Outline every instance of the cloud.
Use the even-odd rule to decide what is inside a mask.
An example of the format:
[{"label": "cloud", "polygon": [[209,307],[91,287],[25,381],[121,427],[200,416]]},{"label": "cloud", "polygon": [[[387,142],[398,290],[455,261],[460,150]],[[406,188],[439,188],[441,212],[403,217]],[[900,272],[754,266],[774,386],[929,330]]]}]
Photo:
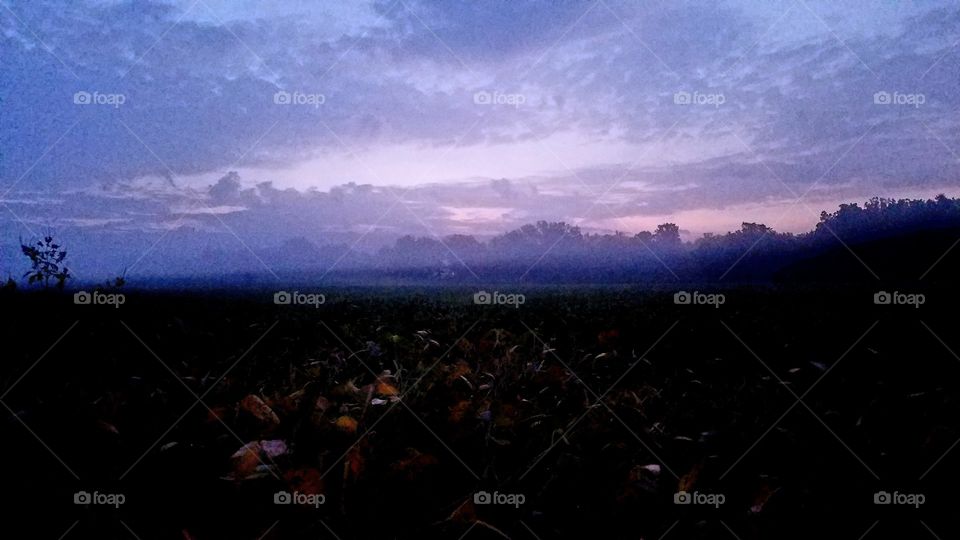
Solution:
[{"label": "cloud", "polygon": [[[536,219],[567,220],[599,229],[640,226],[650,220],[681,215],[704,222],[682,225],[694,231],[723,221],[705,215],[775,207],[808,191],[811,202],[909,192],[925,197],[956,184],[959,158],[956,72],[960,65],[960,8],[946,2],[894,9],[885,4],[849,8],[821,2],[773,2],[762,6],[733,0],[716,4],[565,1],[561,2],[365,2],[341,6],[212,2],[91,0],[66,4],[43,0],[0,10],[0,52],[6,72],[0,87],[0,194],[9,208],[2,226],[8,236],[29,227],[64,226],[93,246],[93,235],[140,233],[152,239],[181,229],[209,235],[226,249],[264,248],[300,236],[322,244],[359,242],[370,248],[403,234],[501,231]],[[890,95],[892,102],[876,103],[876,95]]]}]

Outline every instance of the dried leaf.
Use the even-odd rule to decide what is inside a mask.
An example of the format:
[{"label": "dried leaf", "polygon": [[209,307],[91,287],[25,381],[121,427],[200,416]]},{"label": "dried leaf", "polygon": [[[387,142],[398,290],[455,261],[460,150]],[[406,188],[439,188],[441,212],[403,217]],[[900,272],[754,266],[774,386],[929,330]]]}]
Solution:
[{"label": "dried leaf", "polygon": [[271,458],[279,456],[288,453],[288,448],[284,440],[262,440],[260,441],[253,441],[246,444],[233,454],[231,458],[239,458],[250,452],[259,453],[256,455],[260,455]]},{"label": "dried leaf", "polygon": [[318,411],[324,412],[334,406],[334,404],[324,396],[317,396],[315,403],[315,409],[320,410]]},{"label": "dried leaf", "polygon": [[240,403],[240,409],[245,412],[251,415],[259,421],[268,425],[279,425],[280,419],[272,409],[259,397],[251,394],[243,398]]},{"label": "dried leaf", "polygon": [[207,422],[212,423],[216,422],[225,421],[230,417],[231,407],[221,406],[215,406],[210,409],[207,416]]},{"label": "dried leaf", "polygon": [[357,420],[347,415],[343,415],[338,418],[335,422],[336,427],[344,432],[353,434],[357,432],[358,424]]},{"label": "dried leaf", "polygon": [[771,489],[769,485],[763,484],[755,495],[749,511],[752,513],[760,513],[770,498],[777,490]]},{"label": "dried leaf", "polygon": [[257,468],[261,464],[260,451],[260,446],[258,440],[245,445],[231,456],[233,460],[233,473],[232,477],[237,480],[241,480],[249,478],[257,472]]},{"label": "dried leaf", "polygon": [[601,346],[606,345],[617,340],[618,337],[619,339],[620,333],[618,329],[613,329],[601,332],[600,332],[597,337],[598,342]]},{"label": "dried leaf", "polygon": [[464,417],[471,407],[471,402],[468,400],[463,400],[450,407],[449,420],[452,423],[459,423]]},{"label": "dried leaf", "polygon": [[344,480],[358,479],[362,472],[365,464],[363,456],[361,452],[361,445],[354,445],[347,454],[344,464]]},{"label": "dried leaf", "polygon": [[423,453],[413,448],[407,448],[407,456],[395,462],[391,465],[391,469],[395,472],[400,474],[409,481],[413,480],[424,471],[427,467],[438,464],[438,460],[432,455]]},{"label": "dried leaf", "polygon": [[389,383],[383,380],[379,380],[376,386],[376,391],[378,395],[385,396],[397,396],[399,392],[396,387]]},{"label": "dried leaf", "polygon": [[678,480],[678,491],[693,491],[693,487],[697,480],[702,466],[699,464],[693,466],[690,471]]},{"label": "dried leaf", "polygon": [[262,453],[271,458],[286,454],[288,452],[288,448],[284,440],[262,440],[260,442]]},{"label": "dried leaf", "polygon": [[465,360],[458,360],[456,363],[448,368],[449,373],[447,377],[447,385],[452,385],[457,379],[468,376],[473,372]]},{"label": "dried leaf", "polygon": [[339,385],[331,390],[331,396],[338,398],[355,398],[360,393],[360,389],[355,386],[354,382],[351,380],[343,384]]}]

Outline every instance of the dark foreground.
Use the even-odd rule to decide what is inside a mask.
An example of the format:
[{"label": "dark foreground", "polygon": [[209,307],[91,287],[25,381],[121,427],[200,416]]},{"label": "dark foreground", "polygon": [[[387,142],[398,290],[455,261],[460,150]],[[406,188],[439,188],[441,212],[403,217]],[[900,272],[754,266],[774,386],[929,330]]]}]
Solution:
[{"label": "dark foreground", "polygon": [[960,366],[955,289],[926,289],[923,306],[873,304],[874,288],[727,289],[722,307],[674,305],[672,292],[529,290],[521,308],[472,304],[471,291],[331,290],[320,307],[273,305],[270,294],[246,297],[149,295],[127,290],[123,307],[74,305],[70,295],[3,295],[2,438],[5,538],[180,538],[184,539],[401,538],[956,538],[960,451]]}]

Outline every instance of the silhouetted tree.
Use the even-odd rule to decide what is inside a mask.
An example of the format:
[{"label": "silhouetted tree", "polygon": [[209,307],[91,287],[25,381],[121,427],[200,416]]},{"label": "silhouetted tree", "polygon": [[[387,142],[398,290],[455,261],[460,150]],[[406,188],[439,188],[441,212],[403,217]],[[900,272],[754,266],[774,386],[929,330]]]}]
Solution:
[{"label": "silhouetted tree", "polygon": [[748,222],[743,222],[741,226],[741,233],[746,236],[754,238],[768,234],[773,232],[773,229],[763,224]]},{"label": "silhouetted tree", "polygon": [[49,286],[50,280],[55,280],[55,284],[58,289],[62,289],[67,279],[71,278],[70,272],[64,263],[67,253],[60,245],[56,243],[51,235],[48,235],[34,244],[24,244],[21,239],[21,252],[31,260],[31,270],[24,274],[30,284],[37,283],[42,283],[45,288]]},{"label": "silhouetted tree", "polygon": [[663,223],[665,224],[658,225],[656,230],[653,234],[653,239],[656,244],[666,247],[677,247],[681,245],[681,240],[679,232],[679,228],[676,224],[670,223]]},{"label": "silhouetted tree", "polygon": [[[631,279],[653,275],[664,271],[664,267],[686,269],[693,275],[718,276],[735,267],[738,276],[748,279],[762,278],[802,257],[837,244],[831,230],[848,242],[861,241],[914,231],[941,228],[960,228],[960,201],[941,195],[931,200],[898,200],[874,198],[862,204],[843,204],[833,213],[823,212],[816,230],[803,234],[779,233],[763,223],[743,222],[739,229],[723,234],[707,234],[691,243],[681,241],[679,225],[672,223],[662,223],[652,232],[642,231],[631,236],[618,231],[611,234],[584,234],[579,227],[562,222],[538,221],[501,234],[484,243],[465,235],[450,235],[442,240],[409,236],[398,239],[394,245],[380,250],[380,260],[383,267],[428,268],[457,267],[461,261],[478,270],[511,274],[513,265],[542,271],[543,279],[562,279],[579,276],[592,279],[598,275],[617,276],[610,279]],[[608,274],[597,273],[610,270]]]},{"label": "silhouetted tree", "polygon": [[648,231],[640,231],[633,237],[645,244],[650,244],[653,240],[653,234]]}]

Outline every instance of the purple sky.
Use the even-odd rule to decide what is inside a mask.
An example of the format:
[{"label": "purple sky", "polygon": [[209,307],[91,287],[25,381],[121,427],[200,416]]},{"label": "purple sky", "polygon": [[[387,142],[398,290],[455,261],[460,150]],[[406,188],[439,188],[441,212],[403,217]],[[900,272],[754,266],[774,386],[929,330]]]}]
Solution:
[{"label": "purple sky", "polygon": [[657,223],[676,221],[688,236],[736,229],[741,221],[763,221],[779,230],[807,231],[822,210],[873,196],[931,197],[941,192],[959,196],[960,7],[956,2],[828,1],[800,0],[704,3],[602,0],[543,2],[423,2],[415,0],[337,2],[190,0],[147,1],[79,0],[72,2],[0,0],[0,244],[52,228],[87,240],[103,234],[134,233],[158,241],[182,227],[252,247],[275,245],[292,236],[373,246],[405,233],[428,236],[459,232],[488,235],[540,219],[565,220],[592,231],[653,229]]}]

